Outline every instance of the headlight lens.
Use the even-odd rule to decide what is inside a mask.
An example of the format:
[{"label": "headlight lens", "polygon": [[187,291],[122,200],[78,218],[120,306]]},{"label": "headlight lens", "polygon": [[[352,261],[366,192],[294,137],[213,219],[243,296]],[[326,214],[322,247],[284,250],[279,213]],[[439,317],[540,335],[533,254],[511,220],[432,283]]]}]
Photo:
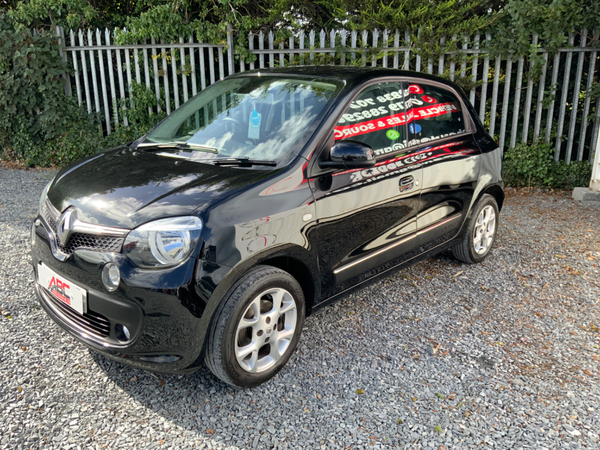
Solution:
[{"label": "headlight lens", "polygon": [[39,213],[41,213],[45,202],[47,198],[48,192],[50,187],[54,181],[55,177],[53,177],[48,184],[47,184],[42,192],[40,199],[39,206]]},{"label": "headlight lens", "polygon": [[138,266],[144,268],[162,268],[176,265],[187,259],[197,244],[202,226],[202,221],[197,217],[188,216],[157,220],[143,225],[131,231],[124,242],[123,252]]}]

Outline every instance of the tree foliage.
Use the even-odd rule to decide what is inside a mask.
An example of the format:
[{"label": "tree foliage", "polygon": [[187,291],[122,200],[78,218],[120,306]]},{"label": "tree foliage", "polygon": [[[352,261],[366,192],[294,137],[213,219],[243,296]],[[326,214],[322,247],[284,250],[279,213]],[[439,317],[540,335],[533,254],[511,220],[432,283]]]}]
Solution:
[{"label": "tree foliage", "polygon": [[[238,36],[237,49],[242,56],[246,53],[248,32],[263,29],[274,29],[278,40],[286,39],[292,32],[301,29],[339,29],[356,30],[384,28],[410,31],[411,42],[423,43],[415,50],[426,57],[454,51],[460,43],[448,38],[440,45],[440,38],[455,35],[461,37],[484,31],[494,31],[492,50],[497,53],[511,52],[536,58],[538,46],[542,46],[552,52],[567,44],[566,32],[579,32],[584,27],[591,31],[600,28],[600,0],[315,0],[131,0],[127,1],[101,0],[3,0],[8,14],[13,21],[35,28],[59,25],[69,28],[92,27],[127,28],[128,33],[121,33],[119,39],[123,42],[135,42],[153,37],[176,41],[180,35],[194,34],[203,42],[224,43],[226,24],[230,24]],[[539,35],[539,45],[532,44],[533,32]]]},{"label": "tree foliage", "polygon": [[[128,32],[119,35],[120,42],[136,42],[153,37],[176,41],[180,35],[194,34],[203,42],[224,43],[226,24],[232,25],[238,39],[236,47],[240,54],[247,57],[247,33],[261,29],[275,29],[277,41],[285,39],[294,31],[301,29],[338,29],[357,30],[382,28],[408,30],[412,41],[422,43],[415,51],[426,57],[454,51],[464,35],[471,36],[476,32],[493,31],[492,50],[497,53],[510,51],[517,55],[524,55],[539,59],[536,49],[541,45],[553,52],[567,44],[565,32],[576,31],[586,28],[591,31],[600,28],[600,0],[315,0],[118,0],[4,0],[4,7],[13,21],[35,28],[59,25],[69,28],[92,27],[127,28]],[[448,38],[441,45],[440,38],[459,35],[459,42]],[[539,45],[532,44],[533,32],[539,35]]]},{"label": "tree foliage", "polygon": [[27,27],[32,26],[39,28],[44,25],[52,26],[57,25],[61,25],[73,29],[86,26],[94,21],[98,15],[98,12],[91,4],[84,0],[29,0],[27,1],[19,1],[14,8],[9,8],[9,16],[14,22],[19,23]]},{"label": "tree foliage", "polygon": [[6,148],[12,141],[25,139],[32,144],[56,138],[57,133],[68,120],[72,119],[64,93],[64,80],[61,75],[68,69],[59,56],[55,35],[33,34],[30,29],[22,26],[14,28],[8,23],[4,14],[0,12],[0,105],[0,143]]},{"label": "tree foliage", "polygon": [[[530,61],[536,62],[533,75],[539,74],[543,55],[538,50],[542,46],[552,53],[567,45],[567,32],[578,34],[584,27],[589,30],[588,45],[599,46],[598,37],[591,33],[600,28],[600,0],[260,0],[0,0],[0,143],[4,149],[30,161],[43,159],[40,144],[62,142],[57,151],[61,156],[43,163],[62,162],[75,157],[68,148],[76,152],[74,136],[89,137],[89,143],[98,142],[97,117],[89,116],[78,108],[72,99],[64,96],[61,74],[71,69],[64,66],[57,54],[56,37],[51,31],[56,24],[68,29],[105,27],[122,29],[116,38],[121,42],[137,42],[154,38],[170,41],[193,34],[202,42],[226,44],[226,24],[233,26],[237,56],[248,61],[256,56],[248,51],[247,35],[250,31],[275,30],[275,46],[300,30],[343,29],[349,30],[396,29],[410,32],[411,54],[432,59],[444,53],[453,52],[476,33],[492,32],[491,55],[512,53],[514,59],[525,55],[528,68]],[[140,134],[154,123],[158,116],[146,116],[147,106],[155,97],[142,86],[135,86],[133,104],[127,104],[131,127],[117,130],[123,138]],[[451,59],[462,62],[469,57],[457,52]],[[468,89],[470,78],[455,80]],[[534,32],[539,35],[538,45],[531,43]],[[82,152],[92,151],[92,144],[82,146]],[[366,48],[367,56],[382,50]],[[370,47],[370,43],[359,42],[359,46]],[[597,92],[597,82],[591,90]]]},{"label": "tree foliage", "polygon": [[27,164],[54,165],[63,165],[117,143],[126,142],[127,136],[118,133],[105,138],[100,128],[98,118],[94,115],[89,115],[77,105],[74,98],[65,96],[63,75],[71,71],[59,56],[56,33],[35,33],[30,29],[18,23],[11,23],[4,12],[0,10],[0,155],[3,159],[21,161]]}]

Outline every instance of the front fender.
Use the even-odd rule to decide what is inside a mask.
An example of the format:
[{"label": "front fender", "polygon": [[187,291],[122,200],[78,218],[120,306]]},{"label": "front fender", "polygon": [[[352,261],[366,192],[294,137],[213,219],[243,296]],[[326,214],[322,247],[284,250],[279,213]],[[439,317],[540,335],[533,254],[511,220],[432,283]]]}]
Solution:
[{"label": "front fender", "polygon": [[[202,349],[193,365],[198,367],[202,364],[208,335],[215,317],[215,313],[223,300],[235,286],[245,273],[259,265],[273,265],[286,271],[286,263],[295,270],[299,270],[299,264],[310,277],[304,277],[304,283],[299,279],[300,284],[311,283],[310,290],[313,298],[320,298],[320,284],[316,282],[318,275],[317,258],[314,252],[294,244],[282,244],[272,246],[241,261],[234,268],[204,260],[199,262],[197,273],[197,282],[196,287],[198,295],[207,300],[198,327],[199,336],[197,341],[198,347]],[[300,278],[297,273],[289,270],[296,279]],[[303,284],[302,288],[306,291],[307,286]],[[312,304],[312,297],[309,302]]]}]

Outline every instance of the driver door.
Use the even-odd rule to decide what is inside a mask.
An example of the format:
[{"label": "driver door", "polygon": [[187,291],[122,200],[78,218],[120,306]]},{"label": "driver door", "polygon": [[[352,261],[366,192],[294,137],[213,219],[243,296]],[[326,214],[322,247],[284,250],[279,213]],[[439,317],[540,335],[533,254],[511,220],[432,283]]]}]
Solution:
[{"label": "driver door", "polygon": [[[334,131],[335,142],[348,139],[362,142],[373,148],[377,159],[376,166],[368,169],[342,170],[317,176],[308,180],[315,197],[317,218],[316,243],[318,251],[321,280],[322,298],[327,298],[394,266],[409,258],[415,248],[416,224],[422,173],[418,152],[407,151],[407,133],[404,82],[386,82],[368,86],[356,97],[341,117]],[[327,149],[319,156],[326,159],[328,155]]]}]

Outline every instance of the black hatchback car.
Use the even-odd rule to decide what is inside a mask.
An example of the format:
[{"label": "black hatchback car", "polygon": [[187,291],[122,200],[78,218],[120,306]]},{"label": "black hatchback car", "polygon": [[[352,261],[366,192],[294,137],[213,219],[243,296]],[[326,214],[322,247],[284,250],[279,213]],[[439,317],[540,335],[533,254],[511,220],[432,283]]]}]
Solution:
[{"label": "black hatchback car", "polygon": [[96,155],[63,169],[45,188],[31,234],[37,296],[48,314],[62,327],[91,348],[126,363],[154,371],[186,373],[205,363],[216,376],[232,385],[250,388],[271,379],[286,363],[298,343],[305,316],[364,284],[450,247],[459,260],[472,264],[484,260],[493,246],[504,196],[501,175],[501,151],[486,132],[461,88],[441,78],[398,70],[336,67],[297,67],[241,73],[211,86],[187,102],[140,140]]}]

